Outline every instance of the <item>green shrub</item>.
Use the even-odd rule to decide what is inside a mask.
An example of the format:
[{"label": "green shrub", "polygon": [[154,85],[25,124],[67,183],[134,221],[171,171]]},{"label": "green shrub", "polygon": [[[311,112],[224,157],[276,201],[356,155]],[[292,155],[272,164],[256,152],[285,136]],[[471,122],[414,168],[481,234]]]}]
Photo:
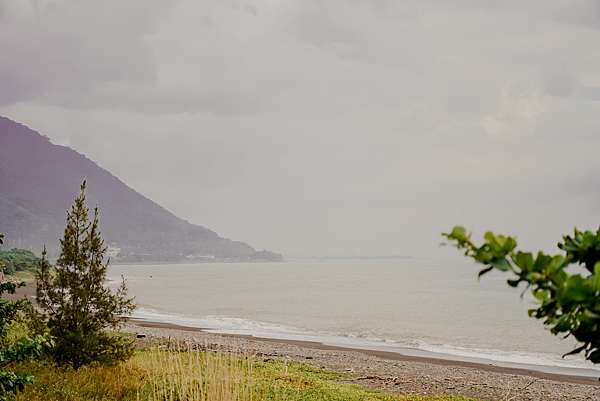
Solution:
[{"label": "green shrub", "polygon": [[[512,287],[516,287],[523,283],[531,290],[534,297],[539,303],[539,308],[529,310],[530,316],[543,320],[553,334],[567,337],[572,336],[581,344],[567,355],[583,352],[592,363],[600,363],[600,228],[597,232],[575,230],[572,236],[563,236],[563,242],[557,243],[562,254],[548,255],[540,251],[536,254],[517,250],[517,241],[512,237],[486,232],[482,246],[478,246],[471,240],[471,236],[463,227],[457,226],[450,233],[442,234],[455,244],[457,248],[465,251],[465,255],[486,267],[479,272],[479,277],[493,270],[509,273],[512,277],[506,282]],[[574,265],[581,265],[588,274],[572,273],[567,269]]]},{"label": "green shrub", "polygon": [[[33,338],[25,337],[20,338],[14,342],[9,336],[9,330],[16,320],[20,312],[30,305],[29,301],[24,299],[17,301],[12,301],[4,299],[0,299],[0,401],[6,401],[12,399],[19,391],[23,391],[25,385],[33,382],[33,376],[26,374],[18,374],[12,371],[6,369],[8,365],[28,359],[39,357],[47,346],[52,345],[47,339],[41,336],[37,336]],[[0,283],[0,297],[5,293],[14,294],[17,288],[25,284],[21,282],[4,281]],[[3,235],[0,233],[0,245],[3,240]],[[4,267],[0,261],[0,270]]]}]

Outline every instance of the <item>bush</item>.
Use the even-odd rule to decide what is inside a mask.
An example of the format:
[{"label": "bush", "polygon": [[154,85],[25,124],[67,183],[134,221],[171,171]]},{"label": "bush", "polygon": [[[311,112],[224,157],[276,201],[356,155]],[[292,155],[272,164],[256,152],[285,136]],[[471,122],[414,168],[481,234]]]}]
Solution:
[{"label": "bush", "polygon": [[[37,336],[34,338],[24,337],[12,342],[9,336],[9,329],[17,319],[20,312],[27,308],[30,304],[28,300],[11,301],[4,299],[0,299],[0,401],[6,401],[10,399],[20,391],[23,391],[25,385],[33,382],[33,376],[26,374],[18,374],[5,368],[11,364],[40,356],[46,346],[52,345],[47,339],[41,336]],[[0,297],[5,293],[14,294],[17,288],[23,286],[23,282],[4,281],[0,283]],[[0,245],[4,236],[0,233]],[[0,263],[0,270],[4,268],[1,261]]]},{"label": "bush", "polygon": [[[539,308],[529,310],[530,316],[541,319],[554,335],[573,336],[581,345],[566,355],[583,352],[588,360],[596,364],[600,363],[600,228],[597,232],[575,230],[572,236],[563,236],[563,242],[557,243],[562,254],[548,255],[540,251],[535,255],[529,252],[517,251],[517,242],[514,238],[489,232],[485,234],[483,244],[478,246],[471,240],[471,236],[463,227],[457,226],[450,233],[442,234],[455,244],[457,248],[465,251],[465,255],[486,267],[479,272],[479,277],[495,269],[513,275],[507,282],[511,287],[516,287],[523,283],[531,290],[534,297],[539,303]],[[584,275],[567,271],[573,265],[580,265],[588,272]]]}]

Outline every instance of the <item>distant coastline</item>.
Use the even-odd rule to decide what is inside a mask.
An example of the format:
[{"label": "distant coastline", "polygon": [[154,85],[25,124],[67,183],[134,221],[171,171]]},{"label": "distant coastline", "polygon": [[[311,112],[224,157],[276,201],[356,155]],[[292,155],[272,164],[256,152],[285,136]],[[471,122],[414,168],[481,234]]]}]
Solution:
[{"label": "distant coastline", "polygon": [[160,260],[150,259],[122,258],[110,258],[110,265],[121,265],[125,266],[136,265],[181,265],[200,264],[223,263],[278,263],[286,261],[282,255],[273,253],[273,256],[269,258],[265,257],[250,257],[218,258],[180,258]]},{"label": "distant coastline", "polygon": [[347,255],[319,256],[297,257],[290,257],[289,259],[292,261],[316,261],[320,262],[333,261],[375,261],[408,260],[415,258],[410,255],[397,255],[393,254],[391,255]]}]

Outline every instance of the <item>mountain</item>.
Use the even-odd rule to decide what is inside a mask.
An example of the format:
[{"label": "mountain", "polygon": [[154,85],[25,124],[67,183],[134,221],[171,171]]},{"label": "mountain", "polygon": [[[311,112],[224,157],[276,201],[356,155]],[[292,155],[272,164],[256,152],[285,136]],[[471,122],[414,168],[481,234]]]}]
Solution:
[{"label": "mountain", "polygon": [[261,260],[280,260],[281,255],[265,251],[257,251],[246,243],[223,238],[210,229],[187,222],[137,192],[89,159],[68,147],[52,144],[48,138],[23,125],[4,117],[0,117],[0,232],[5,233],[5,247],[29,248],[38,251],[45,245],[54,256],[58,249],[58,240],[64,230],[66,213],[84,178],[88,181],[88,203],[92,206],[98,205],[100,209],[100,222],[103,235],[118,260],[132,262],[172,262],[202,260],[225,260],[238,261]]}]

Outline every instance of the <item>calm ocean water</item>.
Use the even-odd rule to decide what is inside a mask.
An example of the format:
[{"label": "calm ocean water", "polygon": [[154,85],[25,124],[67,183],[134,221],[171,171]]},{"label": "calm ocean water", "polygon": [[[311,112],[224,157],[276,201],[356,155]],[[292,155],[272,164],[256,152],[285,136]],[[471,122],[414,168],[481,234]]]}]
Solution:
[{"label": "calm ocean water", "polygon": [[144,265],[112,266],[108,275],[112,278],[125,277],[139,307],[134,316],[142,318],[210,329],[219,332],[277,338],[311,340],[337,345],[405,352],[432,352],[468,360],[481,360],[567,368],[593,368],[580,358],[561,359],[561,355],[571,349],[573,342],[552,337],[539,322],[528,318],[527,310],[533,303],[530,298],[519,299],[520,290],[508,288],[504,276],[491,274],[477,282],[475,266],[468,264],[454,267],[440,261],[403,259],[390,261],[311,262],[169,265]]}]

